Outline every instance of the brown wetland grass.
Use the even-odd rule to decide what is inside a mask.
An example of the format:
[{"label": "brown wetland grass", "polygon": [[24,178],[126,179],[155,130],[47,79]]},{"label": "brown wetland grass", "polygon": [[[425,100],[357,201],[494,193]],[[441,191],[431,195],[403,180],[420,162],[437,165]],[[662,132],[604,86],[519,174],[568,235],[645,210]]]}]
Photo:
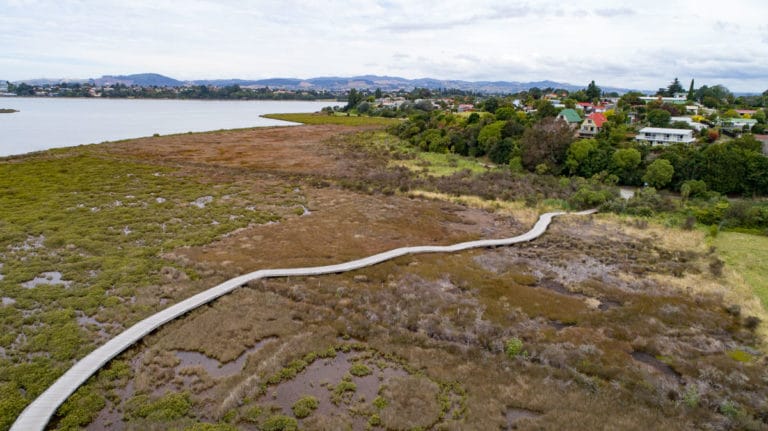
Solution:
[{"label": "brown wetland grass", "polygon": [[[334,429],[574,429],[742,429],[767,429],[768,370],[765,354],[765,311],[748,286],[753,275],[740,273],[734,256],[709,247],[703,234],[609,215],[558,218],[542,238],[512,247],[403,257],[352,273],[256,281],[163,327],[111,362],[61,407],[51,429]],[[69,365],[110,335],[159,309],[232,276],[260,268],[331,264],[406,245],[447,244],[474,239],[514,236],[529,229],[542,207],[509,198],[537,194],[556,203],[562,196],[545,180],[513,177],[503,173],[463,171],[459,162],[454,174],[413,171],[389,161],[418,157],[379,132],[335,125],[316,117],[312,126],[168,136],[46,152],[0,163],[2,193],[0,308],[0,429],[6,429],[21,409]],[[43,284],[27,289],[21,284],[53,270],[72,285]],[[712,265],[722,257],[726,266]]]}]

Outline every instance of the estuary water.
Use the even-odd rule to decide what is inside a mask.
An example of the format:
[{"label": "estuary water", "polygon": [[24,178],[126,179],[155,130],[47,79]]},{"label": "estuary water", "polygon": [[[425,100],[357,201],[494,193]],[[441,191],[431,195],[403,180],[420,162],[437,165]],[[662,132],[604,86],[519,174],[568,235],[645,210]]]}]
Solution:
[{"label": "estuary water", "polygon": [[37,98],[0,97],[0,109],[11,108],[21,112],[0,115],[0,157],[56,148],[149,136],[156,133],[162,135],[168,134],[252,127],[262,127],[295,124],[259,117],[264,114],[281,113],[316,112],[326,106],[339,105],[334,101],[216,101],[182,100]]}]

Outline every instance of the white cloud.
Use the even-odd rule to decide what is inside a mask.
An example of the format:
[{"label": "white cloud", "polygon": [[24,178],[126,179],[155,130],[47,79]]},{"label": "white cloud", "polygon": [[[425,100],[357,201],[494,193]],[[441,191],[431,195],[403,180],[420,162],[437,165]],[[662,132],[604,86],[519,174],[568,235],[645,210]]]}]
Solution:
[{"label": "white cloud", "polygon": [[45,1],[0,0],[0,78],[12,80],[39,77],[90,77],[118,73],[158,72],[180,79],[231,77],[252,78],[368,74],[395,74],[411,78],[428,76],[447,79],[534,80],[550,79],[582,85],[595,78],[598,84],[653,89],[666,85],[675,75],[684,81],[693,77],[700,84],[726,83],[734,91],[763,91],[768,83],[764,61],[768,56],[768,29],[762,19],[768,15],[768,3],[756,0],[733,1],[726,9],[713,0],[682,0],[673,4],[660,0],[650,0],[625,6],[612,0],[582,0],[577,6],[555,1],[447,0],[440,3],[402,0],[345,2],[334,0],[322,2],[292,0],[277,2],[249,2],[197,0],[167,2],[152,0],[112,1],[75,0]]}]

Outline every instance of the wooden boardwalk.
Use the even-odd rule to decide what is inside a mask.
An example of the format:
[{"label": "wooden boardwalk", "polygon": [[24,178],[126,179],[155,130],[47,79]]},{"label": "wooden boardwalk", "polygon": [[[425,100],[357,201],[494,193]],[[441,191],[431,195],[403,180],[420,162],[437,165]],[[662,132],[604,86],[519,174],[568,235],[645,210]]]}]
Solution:
[{"label": "wooden boardwalk", "polygon": [[[470,241],[447,246],[420,246],[399,248],[360,259],[339,264],[326,266],[285,269],[270,269],[260,270],[236,277],[193,296],[140,321],[95,350],[76,363],[28,406],[16,420],[10,431],[23,431],[44,430],[48,422],[61,404],[89,378],[116,356],[153,331],[166,323],[224,295],[251,281],[268,278],[295,276],[308,276],[346,272],[374,265],[391,259],[410,254],[455,252],[475,248],[505,246],[532,240],[542,235],[554,217],[567,214],[563,212],[543,213],[530,231],[512,238]],[[596,209],[572,214],[585,215],[595,213]]]}]

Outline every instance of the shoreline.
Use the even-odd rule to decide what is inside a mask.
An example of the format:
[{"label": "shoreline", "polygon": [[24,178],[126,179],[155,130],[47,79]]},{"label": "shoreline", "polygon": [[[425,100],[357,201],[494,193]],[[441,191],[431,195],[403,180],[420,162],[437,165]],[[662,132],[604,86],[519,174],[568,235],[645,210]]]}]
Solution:
[{"label": "shoreline", "polygon": [[265,117],[264,114],[290,112],[316,112],[329,104],[327,102],[299,101],[161,100],[148,102],[144,99],[110,99],[101,103],[91,98],[72,99],[68,98],[18,98],[6,104],[0,103],[0,107],[24,113],[17,116],[3,117],[4,138],[0,146],[0,158],[22,155],[54,148],[74,147],[82,145],[178,134],[213,132],[217,131],[295,125],[289,122]]}]

